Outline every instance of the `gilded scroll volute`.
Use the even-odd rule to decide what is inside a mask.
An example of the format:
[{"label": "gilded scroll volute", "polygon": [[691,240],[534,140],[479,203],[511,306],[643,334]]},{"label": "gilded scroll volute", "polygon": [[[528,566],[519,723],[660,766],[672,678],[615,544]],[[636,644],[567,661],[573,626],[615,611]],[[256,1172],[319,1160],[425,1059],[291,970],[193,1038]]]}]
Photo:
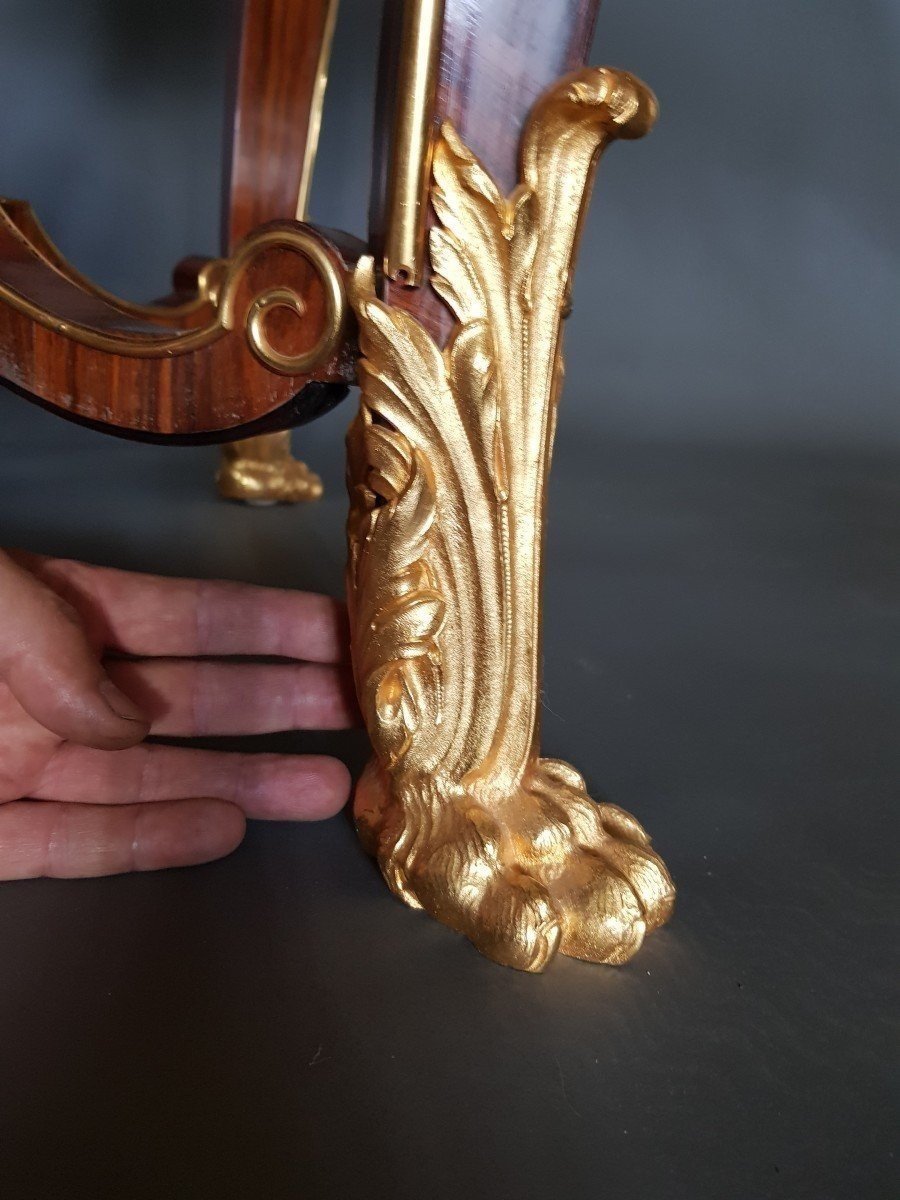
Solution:
[{"label": "gilded scroll volute", "polygon": [[628,74],[596,69],[567,77],[535,107],[523,137],[519,187],[505,197],[448,123],[435,144],[430,198],[437,219],[430,238],[432,284],[457,318],[448,343],[442,349],[412,316],[377,299],[372,260],[362,261],[349,289],[360,327],[361,410],[347,438],[350,497],[348,586],[355,673],[360,702],[376,754],[357,791],[356,813],[361,832],[396,894],[464,933],[487,955],[521,969],[540,970],[557,950],[597,961],[622,962],[637,950],[645,933],[668,917],[674,895],[670,879],[637,822],[613,806],[593,804],[574,769],[537,755],[540,684],[540,583],[545,493],[561,377],[560,332],[581,219],[598,155],[613,137],[638,137],[652,125],[657,110],[651,93]]}]

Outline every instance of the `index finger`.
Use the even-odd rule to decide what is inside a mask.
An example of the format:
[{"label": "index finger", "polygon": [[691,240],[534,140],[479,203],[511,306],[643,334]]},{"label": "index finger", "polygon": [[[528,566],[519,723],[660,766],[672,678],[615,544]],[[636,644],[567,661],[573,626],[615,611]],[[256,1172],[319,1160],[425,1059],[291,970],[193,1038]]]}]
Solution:
[{"label": "index finger", "polygon": [[110,649],[141,657],[236,656],[280,657],[318,663],[337,663],[349,658],[345,605],[331,597],[233,582],[169,578],[94,566],[70,560],[44,558],[28,554],[16,554],[17,559],[88,615],[95,634]]}]

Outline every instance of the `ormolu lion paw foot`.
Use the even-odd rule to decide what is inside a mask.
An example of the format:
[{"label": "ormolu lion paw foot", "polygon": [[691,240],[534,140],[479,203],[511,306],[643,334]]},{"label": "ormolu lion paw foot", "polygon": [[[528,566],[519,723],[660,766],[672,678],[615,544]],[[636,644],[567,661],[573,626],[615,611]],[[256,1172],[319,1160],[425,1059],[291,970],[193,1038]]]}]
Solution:
[{"label": "ormolu lion paw foot", "polygon": [[434,782],[424,781],[418,790],[393,797],[389,778],[373,763],[365,773],[357,791],[355,813],[364,842],[377,859],[392,890],[412,907],[420,907],[469,938],[482,953],[500,963],[533,972],[542,971],[557,951],[572,957],[614,965],[628,961],[639,949],[646,934],[666,922],[674,906],[674,887],[666,869],[641,826],[627,813],[610,804],[595,804],[587,795],[583,780],[570,766],[554,760],[538,760],[529,778],[514,796],[500,803],[463,794],[437,796]]},{"label": "ormolu lion paw foot", "polygon": [[219,493],[224,498],[260,506],[309,502],[320,499],[323,492],[322,480],[305,463],[292,457],[290,446],[290,434],[278,433],[239,441],[225,447],[216,480]]}]

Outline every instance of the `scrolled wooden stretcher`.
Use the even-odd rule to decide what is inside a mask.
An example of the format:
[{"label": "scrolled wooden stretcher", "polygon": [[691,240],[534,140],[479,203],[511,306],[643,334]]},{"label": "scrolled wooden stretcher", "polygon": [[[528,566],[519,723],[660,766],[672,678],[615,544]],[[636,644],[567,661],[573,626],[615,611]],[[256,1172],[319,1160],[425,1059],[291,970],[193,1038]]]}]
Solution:
[{"label": "scrolled wooden stretcher", "polygon": [[[356,791],[355,810],[360,834],[396,895],[464,934],[491,959],[525,970],[540,971],[557,951],[596,962],[623,963],[673,910],[674,886],[639,823],[614,805],[593,803],[574,768],[539,756],[540,592],[545,493],[562,372],[560,342],[580,228],[598,157],[613,139],[641,137],[656,119],[655,98],[626,72],[585,67],[599,0],[386,0],[371,227],[368,244],[303,222],[336,0],[245,0],[223,255],[178,266],[171,298],[149,306],[126,304],[87,281],[62,258],[26,204],[0,203],[0,373],[15,389],[66,416],[124,436],[170,441],[241,441],[224,466],[225,494],[262,497],[290,460],[286,442],[245,444],[247,438],[311,421],[359,383],[362,399],[348,436],[348,592],[357,690],[375,754]],[[294,490],[316,490],[301,464],[294,464]]]}]

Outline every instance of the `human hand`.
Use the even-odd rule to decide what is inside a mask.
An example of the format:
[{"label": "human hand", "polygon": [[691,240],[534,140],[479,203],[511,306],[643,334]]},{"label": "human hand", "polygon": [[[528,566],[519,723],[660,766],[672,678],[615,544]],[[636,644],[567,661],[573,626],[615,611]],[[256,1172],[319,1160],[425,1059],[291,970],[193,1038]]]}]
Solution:
[{"label": "human hand", "polygon": [[[160,578],[16,552],[0,552],[0,879],[91,876],[202,863],[231,853],[243,839],[246,818],[313,820],[334,815],[349,797],[349,773],[344,765],[332,757],[231,753],[142,743],[146,735],[181,736],[253,734],[292,729],[338,729],[355,723],[355,710],[347,669],[343,611],[339,603],[323,596],[232,583]],[[213,661],[234,656],[277,657],[292,661],[270,664]],[[132,662],[108,656],[134,655]]]}]

